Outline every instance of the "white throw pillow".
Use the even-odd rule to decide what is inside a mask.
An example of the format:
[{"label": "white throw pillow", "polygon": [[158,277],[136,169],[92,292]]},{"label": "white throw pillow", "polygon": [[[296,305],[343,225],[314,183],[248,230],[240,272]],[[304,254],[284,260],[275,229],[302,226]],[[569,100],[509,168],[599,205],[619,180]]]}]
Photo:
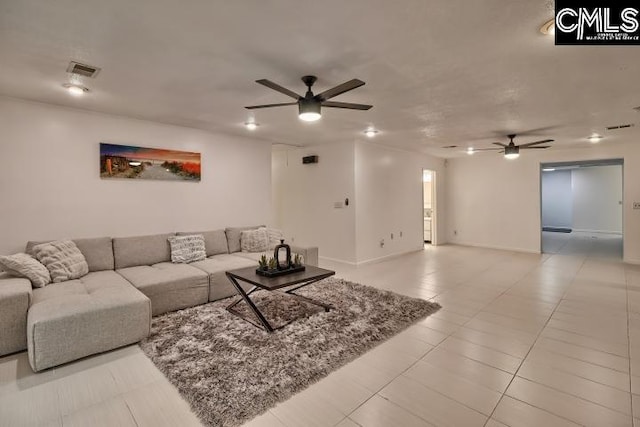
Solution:
[{"label": "white throw pillow", "polygon": [[51,276],[52,282],[56,283],[76,279],[88,274],[88,265],[84,256],[72,240],[65,240],[63,241],[55,241],[37,245],[32,248],[32,252],[35,258],[43,264],[48,270]]},{"label": "white throw pillow", "polygon": [[271,228],[263,228],[266,230],[268,237],[268,249],[274,250],[275,246],[279,245],[284,238],[284,235],[282,231],[277,229]]},{"label": "white throw pillow", "polygon": [[206,248],[204,235],[200,234],[195,235],[173,236],[168,238],[171,249],[171,261],[174,263],[189,263],[206,259]]},{"label": "white throw pillow", "polygon": [[43,287],[51,282],[51,277],[47,268],[37,260],[25,253],[17,253],[17,254],[6,256],[0,256],[0,267],[8,273],[14,276],[28,278],[31,282],[33,287],[38,288]]},{"label": "white throw pillow", "polygon": [[269,246],[269,238],[267,232],[265,228],[261,228],[256,230],[246,230],[241,232],[241,250],[244,252],[264,252],[268,250]]}]

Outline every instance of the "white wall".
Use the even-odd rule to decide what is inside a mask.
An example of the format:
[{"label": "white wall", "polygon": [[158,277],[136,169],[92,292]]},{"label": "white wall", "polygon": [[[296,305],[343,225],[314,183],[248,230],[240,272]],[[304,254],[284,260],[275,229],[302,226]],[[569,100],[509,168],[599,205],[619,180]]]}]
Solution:
[{"label": "white wall", "polygon": [[[283,230],[287,238],[292,239],[295,244],[318,246],[321,257],[356,263],[355,236],[354,144],[350,142],[341,142],[334,144],[283,151],[274,151],[272,157],[275,225]],[[316,155],[320,158],[318,164],[302,164],[302,156]],[[349,206],[334,208],[335,202],[343,202],[348,197],[350,201]]]},{"label": "white wall", "polygon": [[[230,137],[192,129],[0,97],[0,254],[22,251],[27,240],[71,237],[124,236],[182,230],[212,229],[226,226],[271,222],[271,147],[268,143]],[[162,181],[102,180],[99,176],[99,142],[124,144],[202,152],[202,181],[198,183]]]},{"label": "white wall", "polygon": [[[448,236],[453,243],[535,252],[540,252],[540,163],[620,158],[624,158],[624,257],[627,262],[640,263],[640,211],[632,209],[633,201],[640,201],[640,145],[632,141],[614,144],[605,142],[582,149],[557,149],[525,151],[516,161],[509,161],[494,153],[478,154],[450,160],[447,170],[447,188]],[[457,235],[453,234],[454,230],[458,231]]]},{"label": "white wall", "polygon": [[576,169],[572,170],[573,216],[573,229],[581,231],[622,233],[622,196],[622,165],[609,165]]},{"label": "white wall", "polygon": [[542,227],[573,228],[573,203],[572,180],[572,170],[557,170],[557,171],[542,172],[542,186],[541,190],[542,198]]},{"label": "white wall", "polygon": [[[444,161],[427,155],[390,148],[363,142],[356,142],[355,170],[356,190],[356,230],[357,240],[356,247],[358,263],[364,263],[399,254],[422,249],[424,244],[423,189],[423,169],[435,170],[436,194],[434,220],[438,227],[437,244],[446,242],[445,223],[446,219],[444,197],[438,197],[444,193]],[[386,244],[380,248],[380,242],[383,238]],[[390,239],[393,232],[394,238]]]},{"label": "white wall", "polygon": [[[275,223],[284,230],[286,236],[295,238],[295,243],[319,246],[320,257],[352,263],[361,263],[420,249],[423,244],[422,168],[432,169],[443,175],[443,160],[424,155],[384,147],[362,142],[343,142],[334,144],[286,151],[273,151],[273,186]],[[441,221],[441,235],[445,235],[444,197],[437,209]],[[319,164],[302,165],[301,158],[307,155],[319,155]],[[335,209],[334,202],[343,202],[347,197],[351,200],[348,207]],[[436,175],[439,191],[443,191],[444,176]],[[382,239],[386,241],[384,247],[379,247]]]}]

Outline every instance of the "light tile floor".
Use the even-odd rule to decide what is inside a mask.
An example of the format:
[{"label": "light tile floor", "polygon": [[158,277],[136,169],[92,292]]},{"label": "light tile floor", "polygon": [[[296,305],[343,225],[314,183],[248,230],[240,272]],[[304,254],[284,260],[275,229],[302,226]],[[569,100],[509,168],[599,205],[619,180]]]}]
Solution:
[{"label": "light tile floor", "polygon": [[[273,426],[489,426],[640,426],[640,266],[624,265],[610,253],[611,244],[596,248],[591,241],[590,250],[582,253],[537,255],[452,246],[433,247],[381,263],[357,267],[323,263],[344,278],[413,296],[438,301],[444,308],[245,425],[250,427]],[[200,424],[176,391],[136,346],[130,346],[37,374],[31,372],[24,352],[0,359],[0,426],[196,426]]]}]

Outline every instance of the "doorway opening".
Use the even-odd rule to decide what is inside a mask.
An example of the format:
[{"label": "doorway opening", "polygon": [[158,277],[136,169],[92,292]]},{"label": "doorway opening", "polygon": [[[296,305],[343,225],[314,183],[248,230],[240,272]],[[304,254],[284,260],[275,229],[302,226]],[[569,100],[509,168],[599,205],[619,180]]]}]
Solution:
[{"label": "doorway opening", "polygon": [[435,244],[435,186],[436,176],[435,171],[424,169],[423,172],[423,239],[425,245]]},{"label": "doorway opening", "polygon": [[541,252],[546,253],[615,259],[623,259],[623,159],[607,159],[609,160],[586,161],[541,164]]}]

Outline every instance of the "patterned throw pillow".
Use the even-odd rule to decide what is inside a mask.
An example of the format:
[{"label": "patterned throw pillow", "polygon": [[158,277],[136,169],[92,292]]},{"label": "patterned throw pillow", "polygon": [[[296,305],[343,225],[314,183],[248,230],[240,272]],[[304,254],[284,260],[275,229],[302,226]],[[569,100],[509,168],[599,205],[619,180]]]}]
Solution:
[{"label": "patterned throw pillow", "polygon": [[279,245],[284,238],[284,235],[282,231],[277,229],[271,228],[264,228],[264,230],[266,230],[268,237],[268,249],[274,250],[275,246]]},{"label": "patterned throw pillow", "polygon": [[48,270],[51,276],[52,282],[56,283],[76,279],[88,274],[88,265],[84,256],[73,241],[69,240],[55,241],[37,245],[32,248],[32,252],[35,258],[43,264]]},{"label": "patterned throw pillow", "polygon": [[206,259],[206,254],[205,239],[203,235],[199,234],[200,235],[194,235],[172,236],[168,238],[171,249],[171,261],[174,263],[189,263]]},{"label": "patterned throw pillow", "polygon": [[268,250],[269,246],[269,238],[267,232],[265,228],[261,228],[256,230],[247,230],[241,232],[241,248],[242,252],[263,252]]},{"label": "patterned throw pillow", "polygon": [[0,267],[8,273],[14,276],[28,278],[31,282],[33,287],[38,288],[43,287],[51,282],[50,274],[47,268],[31,256],[25,253],[18,253],[10,256],[0,256]]}]

